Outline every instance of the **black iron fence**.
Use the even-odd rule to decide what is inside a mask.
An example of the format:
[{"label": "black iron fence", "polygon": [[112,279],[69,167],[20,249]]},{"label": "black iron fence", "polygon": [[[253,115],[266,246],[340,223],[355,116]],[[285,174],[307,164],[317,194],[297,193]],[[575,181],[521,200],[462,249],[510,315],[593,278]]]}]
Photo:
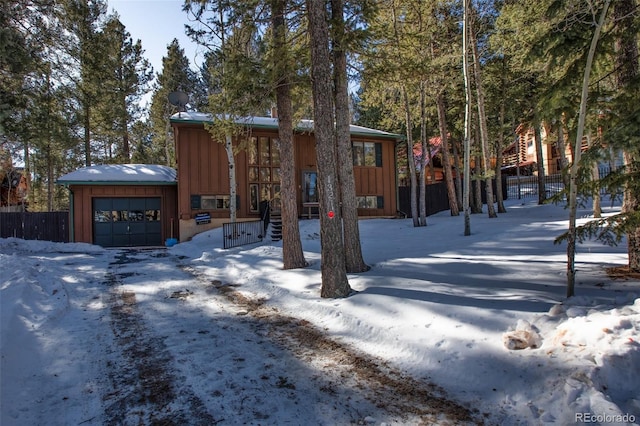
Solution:
[{"label": "black iron fence", "polygon": [[223,224],[223,243],[224,249],[226,249],[238,246],[260,242],[264,239],[265,233],[264,224],[262,220],[253,220],[251,221],[247,221]]},{"label": "black iron fence", "polygon": [[[507,198],[515,198],[517,199],[531,197],[538,197],[538,176],[507,176]],[[544,181],[545,199],[553,196],[563,191],[565,187],[561,173],[544,176]],[[602,179],[612,172],[610,166],[598,166],[597,179]],[[607,190],[603,188],[599,194],[603,196],[607,194]]]},{"label": "black iron fence", "polygon": [[8,238],[13,237],[28,240],[38,240],[58,242],[69,242],[69,212],[0,212],[0,238]]},{"label": "black iron fence", "polygon": [[[539,188],[538,185],[538,176],[507,176],[507,198],[514,199],[518,199],[532,197],[538,197]],[[545,198],[548,198],[560,192],[564,189],[564,185],[561,174],[553,174],[544,177],[544,184],[546,196]]]}]

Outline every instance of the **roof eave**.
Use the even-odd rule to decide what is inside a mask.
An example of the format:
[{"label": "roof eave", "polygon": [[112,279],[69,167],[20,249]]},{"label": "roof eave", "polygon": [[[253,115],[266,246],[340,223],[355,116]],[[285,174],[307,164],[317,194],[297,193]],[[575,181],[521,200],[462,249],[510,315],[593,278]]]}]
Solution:
[{"label": "roof eave", "polygon": [[177,185],[177,181],[90,181],[86,180],[70,181],[61,181],[59,180],[55,183],[67,187],[73,185],[97,185],[124,186],[138,185],[157,186],[163,186],[161,185],[170,186]]},{"label": "roof eave", "polygon": [[[350,135],[354,136],[375,138],[390,139],[396,141],[401,141],[405,140],[405,136],[399,134],[387,133],[374,133],[368,132],[350,131]],[[255,129],[264,130],[270,130],[277,131],[279,126],[275,125],[244,123],[237,123],[238,125]],[[213,122],[210,120],[197,120],[189,119],[171,118],[170,123],[200,124],[204,125]],[[293,131],[300,133],[314,133],[313,128],[295,127]]]}]

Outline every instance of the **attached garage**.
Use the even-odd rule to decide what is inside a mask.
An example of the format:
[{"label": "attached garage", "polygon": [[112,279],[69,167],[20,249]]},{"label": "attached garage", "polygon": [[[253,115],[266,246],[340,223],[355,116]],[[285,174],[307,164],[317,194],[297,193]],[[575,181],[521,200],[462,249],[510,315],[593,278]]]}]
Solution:
[{"label": "attached garage", "polygon": [[71,230],[70,241],[85,242],[106,247],[125,247],[158,246],[163,245],[166,238],[178,238],[175,222],[177,211],[177,186],[175,170],[166,166],[154,165],[124,164],[126,165],[104,165],[87,167],[68,174],[60,178],[58,182],[70,190]]},{"label": "attached garage", "polygon": [[141,246],[157,246],[162,244],[161,213],[160,207],[161,203],[161,197],[144,198],[140,197],[125,197],[103,198],[93,198],[93,242],[104,247]]}]

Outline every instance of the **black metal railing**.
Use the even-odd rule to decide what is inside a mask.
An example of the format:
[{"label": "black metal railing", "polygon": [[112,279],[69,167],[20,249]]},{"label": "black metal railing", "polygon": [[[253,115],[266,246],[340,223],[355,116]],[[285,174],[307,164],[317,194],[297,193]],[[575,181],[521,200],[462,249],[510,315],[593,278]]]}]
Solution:
[{"label": "black metal railing", "polygon": [[247,221],[223,224],[223,245],[224,249],[260,242],[263,240],[265,232],[264,231],[264,225],[262,220],[253,220],[251,221]]},{"label": "black metal railing", "polygon": [[[507,199],[517,199],[538,196],[538,176],[507,176]],[[564,185],[561,174],[552,174],[544,177],[545,183],[546,198],[554,195],[560,192],[564,189]]]},{"label": "black metal railing", "polygon": [[[507,198],[512,199],[517,198],[538,197],[538,176],[507,176]],[[562,174],[545,175],[544,179],[546,199],[561,192],[564,190],[564,183],[562,178]],[[597,179],[602,179],[608,175],[611,171],[610,167],[606,166],[599,166]],[[604,188],[600,190],[600,195],[604,196],[608,194],[607,190]]]}]

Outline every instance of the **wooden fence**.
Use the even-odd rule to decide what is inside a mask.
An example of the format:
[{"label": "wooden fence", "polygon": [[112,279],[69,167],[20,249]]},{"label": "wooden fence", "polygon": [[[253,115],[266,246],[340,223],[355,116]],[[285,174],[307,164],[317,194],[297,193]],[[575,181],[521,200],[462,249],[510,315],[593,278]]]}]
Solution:
[{"label": "wooden fence", "polygon": [[[432,184],[426,185],[426,215],[429,216],[439,212],[449,209],[449,199],[445,181]],[[398,193],[399,197],[399,206],[400,212],[411,218],[411,209],[410,204],[411,196],[410,187],[401,186]],[[502,176],[502,186],[504,199],[511,197],[507,192],[507,181],[506,176]],[[483,181],[481,188],[482,203],[486,204],[486,198],[485,185]],[[475,186],[472,181],[471,188],[472,192],[471,196],[473,197],[476,190]],[[495,178],[493,184],[494,196],[497,191]]]},{"label": "wooden fence", "polygon": [[0,212],[0,238],[8,238],[13,237],[28,240],[40,240],[58,242],[69,242],[69,212]]}]

